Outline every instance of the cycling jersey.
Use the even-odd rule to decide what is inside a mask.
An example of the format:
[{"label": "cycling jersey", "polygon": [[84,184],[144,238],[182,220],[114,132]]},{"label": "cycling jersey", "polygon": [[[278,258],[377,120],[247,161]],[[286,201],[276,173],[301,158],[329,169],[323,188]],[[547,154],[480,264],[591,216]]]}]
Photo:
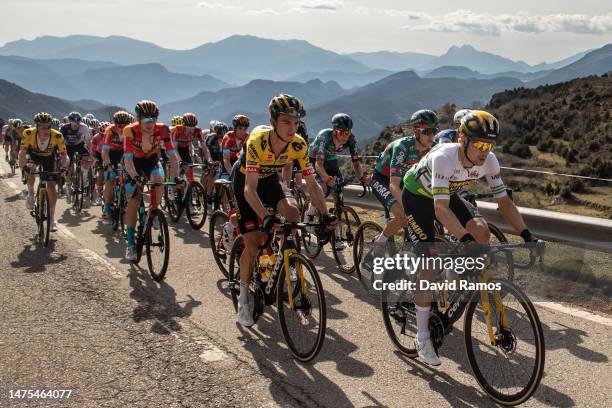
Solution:
[{"label": "cycling jersey", "polygon": [[244,139],[240,139],[236,136],[234,131],[229,131],[223,138],[222,142],[223,154],[229,154],[232,166],[238,158],[240,152],[245,142],[249,136],[248,131]]},{"label": "cycling jersey", "polygon": [[21,146],[21,150],[25,150],[30,155],[41,157],[49,157],[57,150],[60,154],[65,155],[66,153],[66,148],[63,135],[60,132],[53,129],[50,130],[50,136],[46,146],[39,146],[39,142],[37,136],[37,128],[29,128],[23,131]]},{"label": "cycling jersey", "polygon": [[105,150],[116,151],[123,151],[124,145],[123,138],[117,127],[114,124],[107,127],[104,134],[103,147],[101,147]]},{"label": "cycling jersey", "polygon": [[90,144],[89,150],[89,154],[92,156],[101,153],[103,145],[104,139],[104,135],[101,133],[96,133],[93,137]]},{"label": "cycling jersey", "polygon": [[347,148],[349,149],[352,161],[358,161],[359,157],[357,153],[357,145],[355,135],[351,134],[346,143],[337,148],[334,143],[333,138],[333,129],[322,129],[308,148],[308,156],[317,160],[321,160],[328,161],[337,160],[337,154]]},{"label": "cycling jersey", "polygon": [[376,163],[375,171],[387,177],[402,177],[409,168],[414,164],[418,162],[421,157],[420,153],[416,147],[416,142],[413,136],[406,136],[389,143],[384,150],[379,156]]},{"label": "cycling jersey", "polygon": [[60,131],[63,135],[66,145],[69,146],[77,145],[85,142],[89,142],[90,136],[89,129],[84,123],[80,123],[77,130],[73,130],[70,124],[64,124],[60,129]]},{"label": "cycling jersey", "polygon": [[497,159],[493,152],[489,153],[483,165],[466,168],[462,165],[460,158],[461,145],[457,143],[445,143],[435,146],[414,166],[408,170],[403,180],[405,189],[414,194],[436,199],[449,199],[450,194],[459,192],[474,181],[484,177],[496,198],[506,196],[506,189],[500,175],[500,167]]},{"label": "cycling jersey", "polygon": [[294,134],[292,141],[288,143],[284,151],[280,152],[278,156],[272,151],[270,139],[272,128],[268,126],[257,126],[251,133],[246,144],[246,154],[241,155],[240,163],[241,163],[240,171],[244,174],[251,173],[259,173],[259,179],[266,178],[275,174],[284,166],[296,159],[304,175],[307,176],[314,173],[314,171],[308,159],[308,152],[306,143],[301,136]]},{"label": "cycling jersey", "polygon": [[195,126],[190,132],[185,125],[176,125],[171,130],[172,137],[174,144],[177,148],[184,148],[188,147],[192,143],[194,139],[196,139],[201,142],[202,140],[201,132],[202,132],[201,128]]},{"label": "cycling jersey", "polygon": [[124,141],[124,147],[125,157],[132,157],[136,159],[150,158],[154,155],[159,155],[162,143],[164,145],[166,152],[169,156],[176,153],[171,139],[168,127],[162,123],[155,124],[153,135],[150,137],[149,146],[143,143],[143,135],[141,126],[138,122],[126,126],[123,131]]},{"label": "cycling jersey", "polygon": [[453,143],[455,140],[457,136],[457,131],[453,129],[445,129],[447,130],[443,130],[436,134],[434,138],[434,143],[438,144],[445,143]]},{"label": "cycling jersey", "polygon": [[218,162],[222,162],[222,148],[221,144],[223,139],[215,133],[211,132],[206,136],[205,143],[209,151],[212,160]]}]

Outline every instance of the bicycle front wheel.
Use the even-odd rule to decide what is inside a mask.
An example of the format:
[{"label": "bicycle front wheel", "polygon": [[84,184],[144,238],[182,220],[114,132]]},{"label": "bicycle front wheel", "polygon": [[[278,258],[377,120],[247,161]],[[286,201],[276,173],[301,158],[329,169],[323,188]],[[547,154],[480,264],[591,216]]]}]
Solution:
[{"label": "bicycle front wheel", "polygon": [[[476,380],[486,393],[495,401],[504,405],[518,405],[530,398],[536,390],[543,375],[545,359],[545,347],[542,327],[535,308],[526,295],[517,287],[507,280],[494,278],[489,283],[499,285],[500,289],[487,291],[487,302],[491,317],[494,340],[493,345],[489,337],[483,303],[483,291],[475,291],[466,312],[464,323],[464,333],[467,356]],[[508,324],[502,325],[502,308]],[[503,306],[496,305],[496,298]]]},{"label": "bicycle front wheel", "polygon": [[188,220],[192,228],[198,230],[202,228],[206,220],[207,215],[206,194],[202,185],[198,181],[193,181],[189,199],[190,205],[186,208]]},{"label": "bicycle front wheel", "polygon": [[[319,241],[316,230],[316,227],[310,225],[300,232],[301,247],[310,259],[315,259],[320,254],[323,245]],[[311,219],[306,213],[308,207],[307,205],[303,207],[301,214],[301,221],[310,224],[319,223],[321,219],[319,210],[315,210],[315,212]]]},{"label": "bicycle front wheel", "polygon": [[38,202],[38,238],[39,242],[43,247],[47,247],[49,241],[49,237],[51,217],[50,207],[48,193],[45,188],[45,190],[39,190],[39,194],[37,198]]},{"label": "bicycle front wheel", "polygon": [[73,201],[76,211],[79,212],[83,209],[83,198],[84,190],[83,192],[84,180],[84,176],[79,166],[77,166],[76,170],[73,177],[73,183],[72,187]]},{"label": "bicycle front wheel", "polygon": [[355,241],[353,247],[353,261],[357,277],[362,280],[360,264],[364,256],[372,250],[375,240],[383,230],[382,226],[372,221],[365,221],[360,225],[355,234]]},{"label": "bicycle front wheel", "polygon": [[348,206],[343,206],[342,211],[337,220],[338,224],[336,228],[336,233],[332,235],[331,243],[334,258],[336,261],[338,269],[345,273],[350,274],[355,270],[355,266],[353,254],[353,247],[355,243],[355,237],[357,229],[361,223],[359,217],[354,209]]},{"label": "bicycle front wheel", "polygon": [[223,243],[223,230],[225,223],[229,221],[227,214],[222,211],[215,211],[210,218],[209,231],[209,237],[211,249],[215,260],[224,277],[228,277],[227,261],[229,257],[229,252],[230,248],[226,248],[230,243]]},{"label": "bicycle front wheel", "polygon": [[169,261],[170,251],[170,241],[167,222],[161,210],[157,209],[153,209],[147,221],[145,238],[147,262],[149,271],[152,277],[155,281],[160,282],[164,277],[166,273]]},{"label": "bicycle front wheel", "polygon": [[[326,309],[325,298],[322,285],[316,269],[310,260],[301,254],[295,253],[289,257],[289,270],[282,270],[279,278],[277,292],[277,306],[280,324],[286,343],[296,358],[303,362],[308,362],[315,358],[322,346],[325,335],[326,325]],[[286,273],[290,273],[290,280],[286,280]]]}]

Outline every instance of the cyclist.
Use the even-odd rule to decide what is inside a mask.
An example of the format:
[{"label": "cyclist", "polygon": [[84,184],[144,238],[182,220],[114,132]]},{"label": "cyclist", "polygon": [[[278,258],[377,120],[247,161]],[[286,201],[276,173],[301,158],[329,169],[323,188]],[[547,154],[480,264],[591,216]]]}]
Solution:
[{"label": "cyclist", "polygon": [[89,156],[93,158],[96,169],[99,169],[96,176],[96,198],[94,204],[97,206],[102,205],[102,196],[104,181],[102,169],[103,165],[103,162],[101,154],[104,140],[104,131],[107,125],[106,123],[102,123],[97,129],[94,129],[95,133],[91,140],[89,147]]},{"label": "cyclist", "polygon": [[268,107],[271,126],[258,126],[251,133],[246,143],[246,151],[241,156],[239,164],[234,169],[232,177],[233,187],[238,209],[238,223],[245,242],[245,248],[240,258],[240,292],[238,310],[238,323],[248,327],[253,325],[253,300],[248,292],[248,286],[258,251],[259,235],[259,219],[263,220],[263,229],[268,231],[277,220],[275,216],[268,213],[264,203],[274,208],[289,221],[299,221],[299,216],[295,201],[279,178],[278,170],[291,171],[292,160],[297,159],[304,176],[312,200],[321,213],[326,224],[332,224],[335,219],[328,214],[322,191],[313,176],[313,170],[308,158],[308,154],[305,140],[296,134],[300,118],[306,114],[299,98],[286,94],[280,94],[272,98]]},{"label": "cyclist", "polygon": [[249,136],[248,129],[250,125],[250,120],[248,116],[239,114],[234,116],[232,123],[234,130],[228,132],[224,135],[222,140],[223,158],[223,166],[224,174],[231,174],[233,165],[237,161],[243,145]]},{"label": "cyclist", "polygon": [[113,116],[113,124],[109,125],[104,132],[104,139],[101,154],[104,166],[104,177],[105,181],[104,194],[103,224],[108,225],[112,224],[111,214],[112,208],[113,192],[115,188],[115,178],[114,169],[118,167],[123,155],[124,150],[123,131],[126,126],[132,123],[134,119],[132,115],[125,111],[117,111]]},{"label": "cyclist", "polygon": [[52,128],[56,130],[59,130],[61,125],[61,123],[59,119],[57,118],[53,118],[52,123]]},{"label": "cyclist", "polygon": [[[91,138],[88,126],[82,122],[82,118],[79,112],[73,111],[68,115],[69,123],[64,125],[59,129],[64,138],[67,152],[71,164],[74,159],[75,154],[78,153],[81,157],[86,158],[88,157],[89,153],[87,146]],[[87,160],[82,160],[81,165],[82,173],[86,174],[90,165]],[[89,180],[85,176],[83,187],[87,189]],[[70,192],[67,197],[69,203],[71,199]],[[68,183],[68,188],[71,188],[71,183]]]},{"label": "cyclist", "polygon": [[6,158],[7,162],[9,162],[8,152],[9,152],[12,145],[13,156],[9,159],[14,161],[19,153],[22,136],[25,126],[21,119],[13,119],[11,125],[7,130],[4,142]]},{"label": "cyclist", "polygon": [[[128,175],[125,186],[126,193],[129,198],[125,216],[125,223],[127,227],[127,238],[128,244],[126,251],[125,260],[136,261],[135,230],[137,213],[140,202],[139,185],[142,181],[142,175],[157,183],[162,183],[164,179],[164,172],[159,162],[160,146],[164,144],[171,166],[170,172],[176,182],[178,174],[178,159],[171,138],[168,126],[162,123],[156,123],[159,115],[159,110],[155,102],[148,100],[142,100],[137,103],[135,108],[136,116],[136,122],[126,126],[123,130],[124,152],[124,161],[125,169]],[[157,202],[161,202],[163,194],[163,186],[157,186],[156,191]]]},{"label": "cyclist", "polygon": [[217,177],[222,175],[229,179],[229,175],[225,175],[221,166],[223,160],[222,141],[225,134],[228,130],[227,124],[215,120],[213,130],[206,138],[202,146],[205,160],[205,163],[214,164],[220,167],[216,173],[212,171],[208,174],[205,187],[208,199],[209,199],[209,204],[212,203],[213,195],[214,182]]},{"label": "cyclist", "polygon": [[372,191],[383,207],[393,214],[394,218],[389,221],[382,232],[377,238],[372,257],[379,257],[384,255],[384,247],[388,238],[393,235],[402,228],[405,222],[404,209],[402,203],[402,179],[407,170],[414,164],[431,148],[434,136],[438,129],[438,118],[435,112],[431,110],[419,110],[412,115],[409,122],[412,127],[413,135],[400,138],[388,144],[378,157],[372,179]]},{"label": "cyclist", "polygon": [[[460,190],[467,181],[480,179],[484,177],[495,196],[502,216],[527,243],[536,241],[526,226],[514,203],[508,196],[500,174],[500,167],[496,157],[492,150],[499,135],[499,121],[491,114],[485,111],[475,110],[464,116],[459,127],[459,143],[446,143],[435,146],[414,166],[405,173],[402,199],[409,229],[409,237],[414,244],[417,255],[436,256],[434,220],[438,220],[462,243],[464,252],[468,256],[479,256],[483,252],[476,240],[487,244],[489,237],[488,228],[475,224],[476,219],[455,192]],[[414,342],[420,358],[429,365],[439,365],[440,361],[434,349],[430,338],[428,325],[432,292],[417,290],[415,294],[417,325],[417,335]],[[435,271],[423,269],[419,278],[432,281],[435,279]],[[480,237],[476,239],[471,231],[479,230]]]},{"label": "cyclist", "polygon": [[[68,163],[65,145],[63,135],[52,128],[52,115],[41,111],[34,116],[35,127],[24,130],[23,135],[23,140],[20,149],[18,158],[23,174],[23,178],[27,180],[28,195],[26,199],[26,208],[30,210],[34,209],[34,203],[35,195],[34,188],[35,176],[29,175],[31,166],[25,166],[28,154],[30,159],[35,164],[41,166],[43,171],[48,172],[52,172],[56,171],[55,166],[54,151],[58,151],[60,155],[62,168],[65,168]],[[44,178],[47,183],[46,187],[49,199],[51,232],[57,231],[57,225],[55,221],[55,210],[57,199],[57,195],[55,185],[55,177],[49,175]]]},{"label": "cyclist", "polygon": [[[337,158],[337,153],[341,152],[347,148],[349,149],[355,173],[360,181],[369,184],[369,178],[363,174],[361,165],[357,150],[356,136],[352,133],[353,123],[352,119],[348,114],[342,113],[337,113],[332,118],[332,128],[324,129],[320,131],[308,148],[309,155],[309,159],[315,169],[317,182],[319,183],[326,196],[330,193],[328,187],[343,179],[339,166]],[[315,209],[310,203],[306,212],[309,222],[313,219],[315,213]],[[337,249],[343,249],[346,243],[337,239],[336,244]],[[339,237],[341,231],[337,231]],[[339,223],[337,228],[340,228]]]},{"label": "cyclist", "polygon": [[438,144],[443,143],[456,143],[458,135],[458,130],[461,123],[461,119],[467,114],[472,111],[468,109],[461,109],[454,114],[453,121],[453,128],[440,131],[434,138],[434,143]]},{"label": "cyclist", "polygon": [[193,140],[196,139],[201,141],[201,128],[197,126],[198,120],[195,114],[191,113],[185,113],[180,119],[180,121],[177,120],[175,125],[171,128],[171,133],[173,142],[179,156],[180,161],[184,164],[192,164],[192,154],[191,149]]}]

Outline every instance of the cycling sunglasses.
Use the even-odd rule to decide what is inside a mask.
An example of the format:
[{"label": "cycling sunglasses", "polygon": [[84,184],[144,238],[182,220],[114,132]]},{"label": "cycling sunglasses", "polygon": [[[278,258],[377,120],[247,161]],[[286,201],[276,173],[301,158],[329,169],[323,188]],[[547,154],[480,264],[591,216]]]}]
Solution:
[{"label": "cycling sunglasses", "polygon": [[352,134],[352,130],[343,130],[336,128],[335,131],[339,134],[345,136],[350,136]]},{"label": "cycling sunglasses", "polygon": [[492,150],[495,145],[495,144],[491,142],[477,141],[473,141],[472,144],[474,147],[480,151],[485,152]]},{"label": "cycling sunglasses", "polygon": [[51,124],[47,124],[45,125],[39,124],[37,127],[40,129],[46,130],[50,130],[52,127],[52,125]]}]

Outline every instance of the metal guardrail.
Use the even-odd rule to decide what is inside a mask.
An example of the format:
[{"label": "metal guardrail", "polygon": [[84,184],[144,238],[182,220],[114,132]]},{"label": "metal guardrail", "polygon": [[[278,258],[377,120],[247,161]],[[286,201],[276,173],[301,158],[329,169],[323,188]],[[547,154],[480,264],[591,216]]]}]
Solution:
[{"label": "metal guardrail", "polygon": [[[612,253],[612,220],[562,213],[523,207],[517,207],[531,232],[536,236],[549,241],[558,241],[590,249]],[[344,201],[349,204],[382,211],[382,207],[378,200],[370,193],[360,198],[356,196],[364,191],[359,185],[349,185],[344,188]],[[505,222],[497,208],[497,203],[477,201],[480,213],[489,221],[497,226],[505,232],[515,233],[513,229]]]}]

